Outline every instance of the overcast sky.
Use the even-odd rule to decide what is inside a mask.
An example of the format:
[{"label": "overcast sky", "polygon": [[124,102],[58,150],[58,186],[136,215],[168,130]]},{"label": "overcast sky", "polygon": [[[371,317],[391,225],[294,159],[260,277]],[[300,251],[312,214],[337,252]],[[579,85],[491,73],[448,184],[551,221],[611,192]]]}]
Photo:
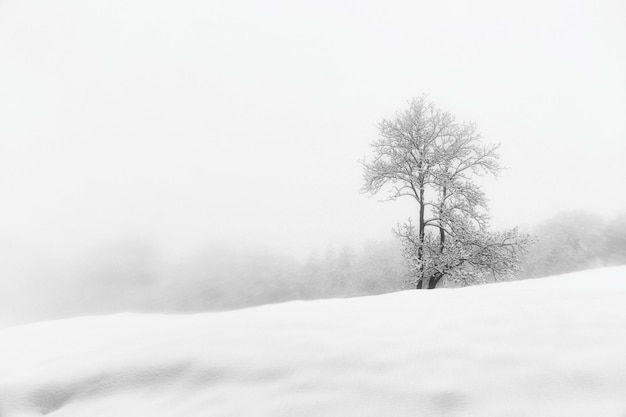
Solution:
[{"label": "overcast sky", "polygon": [[391,228],[414,211],[409,201],[382,204],[359,193],[362,172],[357,160],[369,154],[368,143],[376,138],[376,124],[422,93],[463,120],[475,121],[487,142],[501,142],[502,163],[509,167],[497,182],[486,183],[495,226],[530,225],[561,210],[588,209],[609,216],[626,209],[624,185],[626,177],[626,4],[622,1],[278,1],[5,0],[0,2],[0,244],[36,245],[47,250],[65,251],[118,239],[152,239],[169,252],[185,251],[205,241],[226,241],[243,245],[261,245],[303,257],[313,249],[391,237]]}]

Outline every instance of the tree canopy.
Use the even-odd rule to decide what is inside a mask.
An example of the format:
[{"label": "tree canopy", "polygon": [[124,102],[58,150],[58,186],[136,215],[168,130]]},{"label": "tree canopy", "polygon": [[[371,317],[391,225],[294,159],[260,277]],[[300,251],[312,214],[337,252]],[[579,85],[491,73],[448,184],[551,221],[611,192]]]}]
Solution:
[{"label": "tree canopy", "polygon": [[478,175],[497,175],[501,170],[496,145],[481,145],[481,137],[474,123],[460,123],[448,112],[444,112],[423,96],[410,101],[407,109],[396,114],[395,118],[382,120],[379,124],[379,138],[371,143],[373,158],[362,162],[364,169],[364,185],[362,191],[372,194],[386,193],[386,200],[395,200],[401,197],[411,197],[418,205],[418,220],[415,224],[411,219],[397,226],[395,232],[401,240],[413,283],[418,288],[435,288],[443,278],[465,284],[484,281],[488,275],[496,279],[510,274],[518,268],[520,255],[528,241],[528,237],[519,233],[516,229],[495,233],[488,231],[488,214],[487,199],[475,180]]}]

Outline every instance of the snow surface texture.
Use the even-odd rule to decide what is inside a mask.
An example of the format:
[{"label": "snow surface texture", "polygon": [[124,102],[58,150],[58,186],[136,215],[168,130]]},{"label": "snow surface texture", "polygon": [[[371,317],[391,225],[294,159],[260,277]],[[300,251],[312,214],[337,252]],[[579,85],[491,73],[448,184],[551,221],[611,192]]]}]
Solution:
[{"label": "snow surface texture", "polygon": [[458,289],[406,292],[362,298],[285,303],[230,312],[189,315],[151,315],[129,314],[78,318],[0,329],[0,416],[154,416],[497,416],[626,416],[626,266],[527,281]]}]

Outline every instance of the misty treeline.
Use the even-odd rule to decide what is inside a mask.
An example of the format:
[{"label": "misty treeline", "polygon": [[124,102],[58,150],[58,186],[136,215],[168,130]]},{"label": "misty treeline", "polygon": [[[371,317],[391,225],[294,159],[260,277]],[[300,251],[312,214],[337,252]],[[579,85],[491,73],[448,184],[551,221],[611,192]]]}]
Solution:
[{"label": "misty treeline", "polygon": [[322,249],[301,260],[259,247],[245,247],[221,243],[205,245],[188,254],[173,259],[166,256],[150,241],[140,239],[121,241],[96,247],[70,256],[62,257],[28,247],[1,247],[5,256],[0,258],[0,325],[34,320],[90,314],[102,314],[125,311],[154,312],[196,312],[225,310],[292,300],[369,295],[391,292],[403,289],[406,272],[398,242],[391,240],[384,242],[371,242],[356,248],[348,246]]},{"label": "misty treeline", "polygon": [[[258,247],[242,248],[234,245],[218,244],[207,245],[177,259],[169,259],[161,253],[157,246],[146,240],[120,241],[62,258],[30,247],[1,246],[4,256],[0,258],[0,325],[50,318],[129,311],[160,312],[189,312],[218,311],[292,300],[372,295],[397,291],[410,288],[411,275],[404,258],[401,242],[391,237],[389,241],[371,242],[358,247],[345,246],[321,249],[302,260]],[[532,278],[606,266],[626,265],[626,213],[610,218],[587,212],[558,213],[528,231],[534,238],[522,260],[522,270],[511,279]],[[455,286],[452,281],[443,286]]]},{"label": "misty treeline", "polygon": [[541,277],[607,266],[626,265],[626,212],[606,219],[591,212],[573,211],[558,214],[534,227],[531,232],[534,237],[534,242],[528,249],[522,260],[522,270],[517,275],[517,279]]}]

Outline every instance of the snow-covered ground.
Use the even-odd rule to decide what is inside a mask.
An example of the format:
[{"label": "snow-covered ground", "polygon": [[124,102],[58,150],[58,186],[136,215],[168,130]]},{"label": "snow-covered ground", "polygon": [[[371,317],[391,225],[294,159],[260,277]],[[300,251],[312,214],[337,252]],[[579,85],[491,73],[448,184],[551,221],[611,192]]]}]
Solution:
[{"label": "snow-covered ground", "polygon": [[536,280],[450,290],[414,291],[362,298],[285,303],[230,312],[189,315],[150,315],[128,314],[70,319],[0,329],[0,416],[134,416],[286,416],[534,416],[626,416],[626,267],[616,267]]}]

